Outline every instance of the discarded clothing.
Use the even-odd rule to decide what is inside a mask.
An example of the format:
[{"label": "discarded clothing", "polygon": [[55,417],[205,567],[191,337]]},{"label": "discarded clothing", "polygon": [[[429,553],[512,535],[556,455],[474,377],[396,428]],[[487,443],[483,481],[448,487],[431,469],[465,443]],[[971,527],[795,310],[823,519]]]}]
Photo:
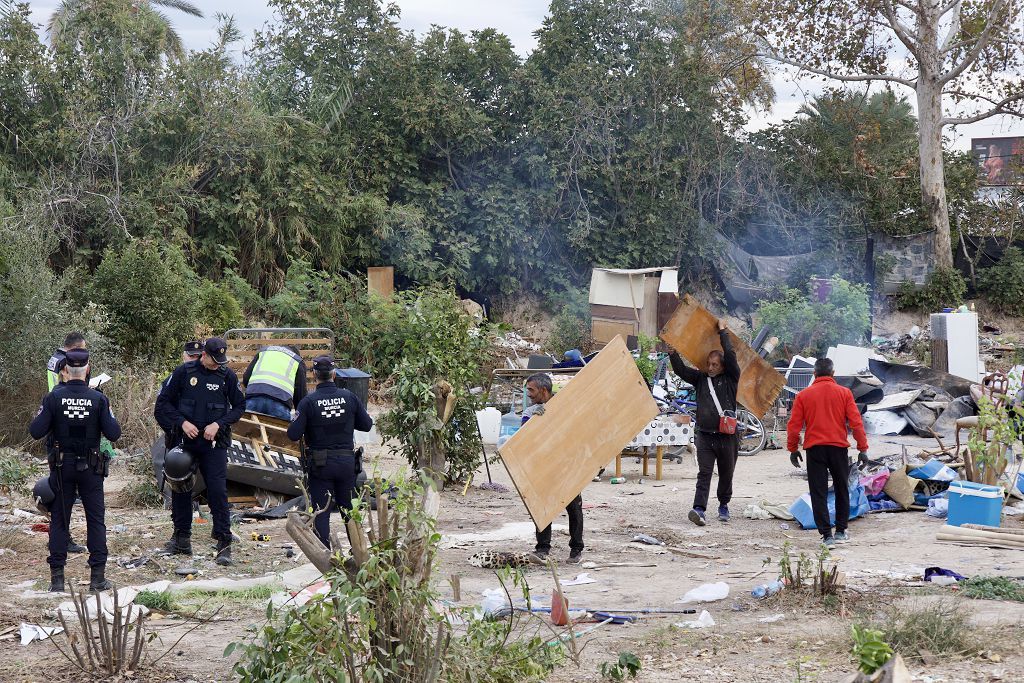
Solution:
[{"label": "discarded clothing", "polygon": [[865,493],[870,497],[878,494],[882,492],[886,483],[889,479],[890,473],[888,469],[884,469],[879,472],[862,477],[860,480],[865,489]]},{"label": "discarded clothing", "polygon": [[933,577],[940,576],[953,578],[957,581],[961,581],[966,580],[966,577],[952,570],[946,569],[939,567],[927,567],[924,572],[924,581],[928,582],[933,580]]}]

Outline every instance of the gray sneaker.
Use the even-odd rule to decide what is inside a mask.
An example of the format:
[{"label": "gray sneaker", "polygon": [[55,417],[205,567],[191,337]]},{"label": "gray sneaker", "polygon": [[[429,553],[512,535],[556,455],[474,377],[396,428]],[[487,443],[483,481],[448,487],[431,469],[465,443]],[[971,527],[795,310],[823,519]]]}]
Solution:
[{"label": "gray sneaker", "polygon": [[828,548],[834,548],[836,541],[833,536],[830,535],[826,537],[823,537],[822,541],[822,545]]},{"label": "gray sneaker", "polygon": [[841,532],[835,532],[834,539],[836,543],[846,543],[850,541],[850,537],[846,531]]},{"label": "gray sneaker", "polygon": [[705,514],[703,510],[693,509],[688,513],[688,519],[693,523],[698,526],[705,526],[706,524]]}]

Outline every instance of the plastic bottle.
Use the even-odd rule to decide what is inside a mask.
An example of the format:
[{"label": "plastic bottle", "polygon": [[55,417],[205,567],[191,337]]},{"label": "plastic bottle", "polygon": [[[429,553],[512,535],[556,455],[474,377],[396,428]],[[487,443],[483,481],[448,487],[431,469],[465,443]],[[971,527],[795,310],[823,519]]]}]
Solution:
[{"label": "plastic bottle", "polygon": [[626,478],[624,477],[613,477],[609,480],[611,484],[622,484],[626,482]]},{"label": "plastic bottle", "polygon": [[751,591],[751,595],[756,598],[762,599],[776,594],[782,590],[784,585],[781,580],[776,580],[766,584],[759,585]]}]

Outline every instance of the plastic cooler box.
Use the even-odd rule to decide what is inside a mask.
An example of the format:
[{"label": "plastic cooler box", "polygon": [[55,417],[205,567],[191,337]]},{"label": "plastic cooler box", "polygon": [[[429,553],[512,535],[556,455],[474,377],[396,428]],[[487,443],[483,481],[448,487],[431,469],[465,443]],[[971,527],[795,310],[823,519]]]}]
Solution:
[{"label": "plastic cooler box", "polygon": [[947,524],[951,526],[959,526],[969,523],[993,526],[999,526],[1003,501],[1003,492],[1001,487],[987,485],[966,481],[955,481],[950,484],[948,491],[948,511]]}]

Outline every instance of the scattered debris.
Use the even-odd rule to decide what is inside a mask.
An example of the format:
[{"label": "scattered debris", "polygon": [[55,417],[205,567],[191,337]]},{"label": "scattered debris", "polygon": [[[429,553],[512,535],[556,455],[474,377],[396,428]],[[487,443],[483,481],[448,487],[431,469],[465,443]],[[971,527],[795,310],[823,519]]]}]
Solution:
[{"label": "scattered debris", "polygon": [[729,585],[723,582],[703,584],[689,591],[680,599],[675,603],[684,604],[695,602],[712,602],[724,599],[729,595],[730,589]]},{"label": "scattered debris", "polygon": [[21,646],[27,645],[36,640],[45,640],[54,635],[62,632],[64,628],[58,627],[48,627],[22,622],[20,628]]},{"label": "scattered debris", "polygon": [[707,610],[703,610],[697,619],[682,622],[678,622],[673,625],[679,628],[692,629],[701,629],[713,626],[715,625],[715,621]]}]

